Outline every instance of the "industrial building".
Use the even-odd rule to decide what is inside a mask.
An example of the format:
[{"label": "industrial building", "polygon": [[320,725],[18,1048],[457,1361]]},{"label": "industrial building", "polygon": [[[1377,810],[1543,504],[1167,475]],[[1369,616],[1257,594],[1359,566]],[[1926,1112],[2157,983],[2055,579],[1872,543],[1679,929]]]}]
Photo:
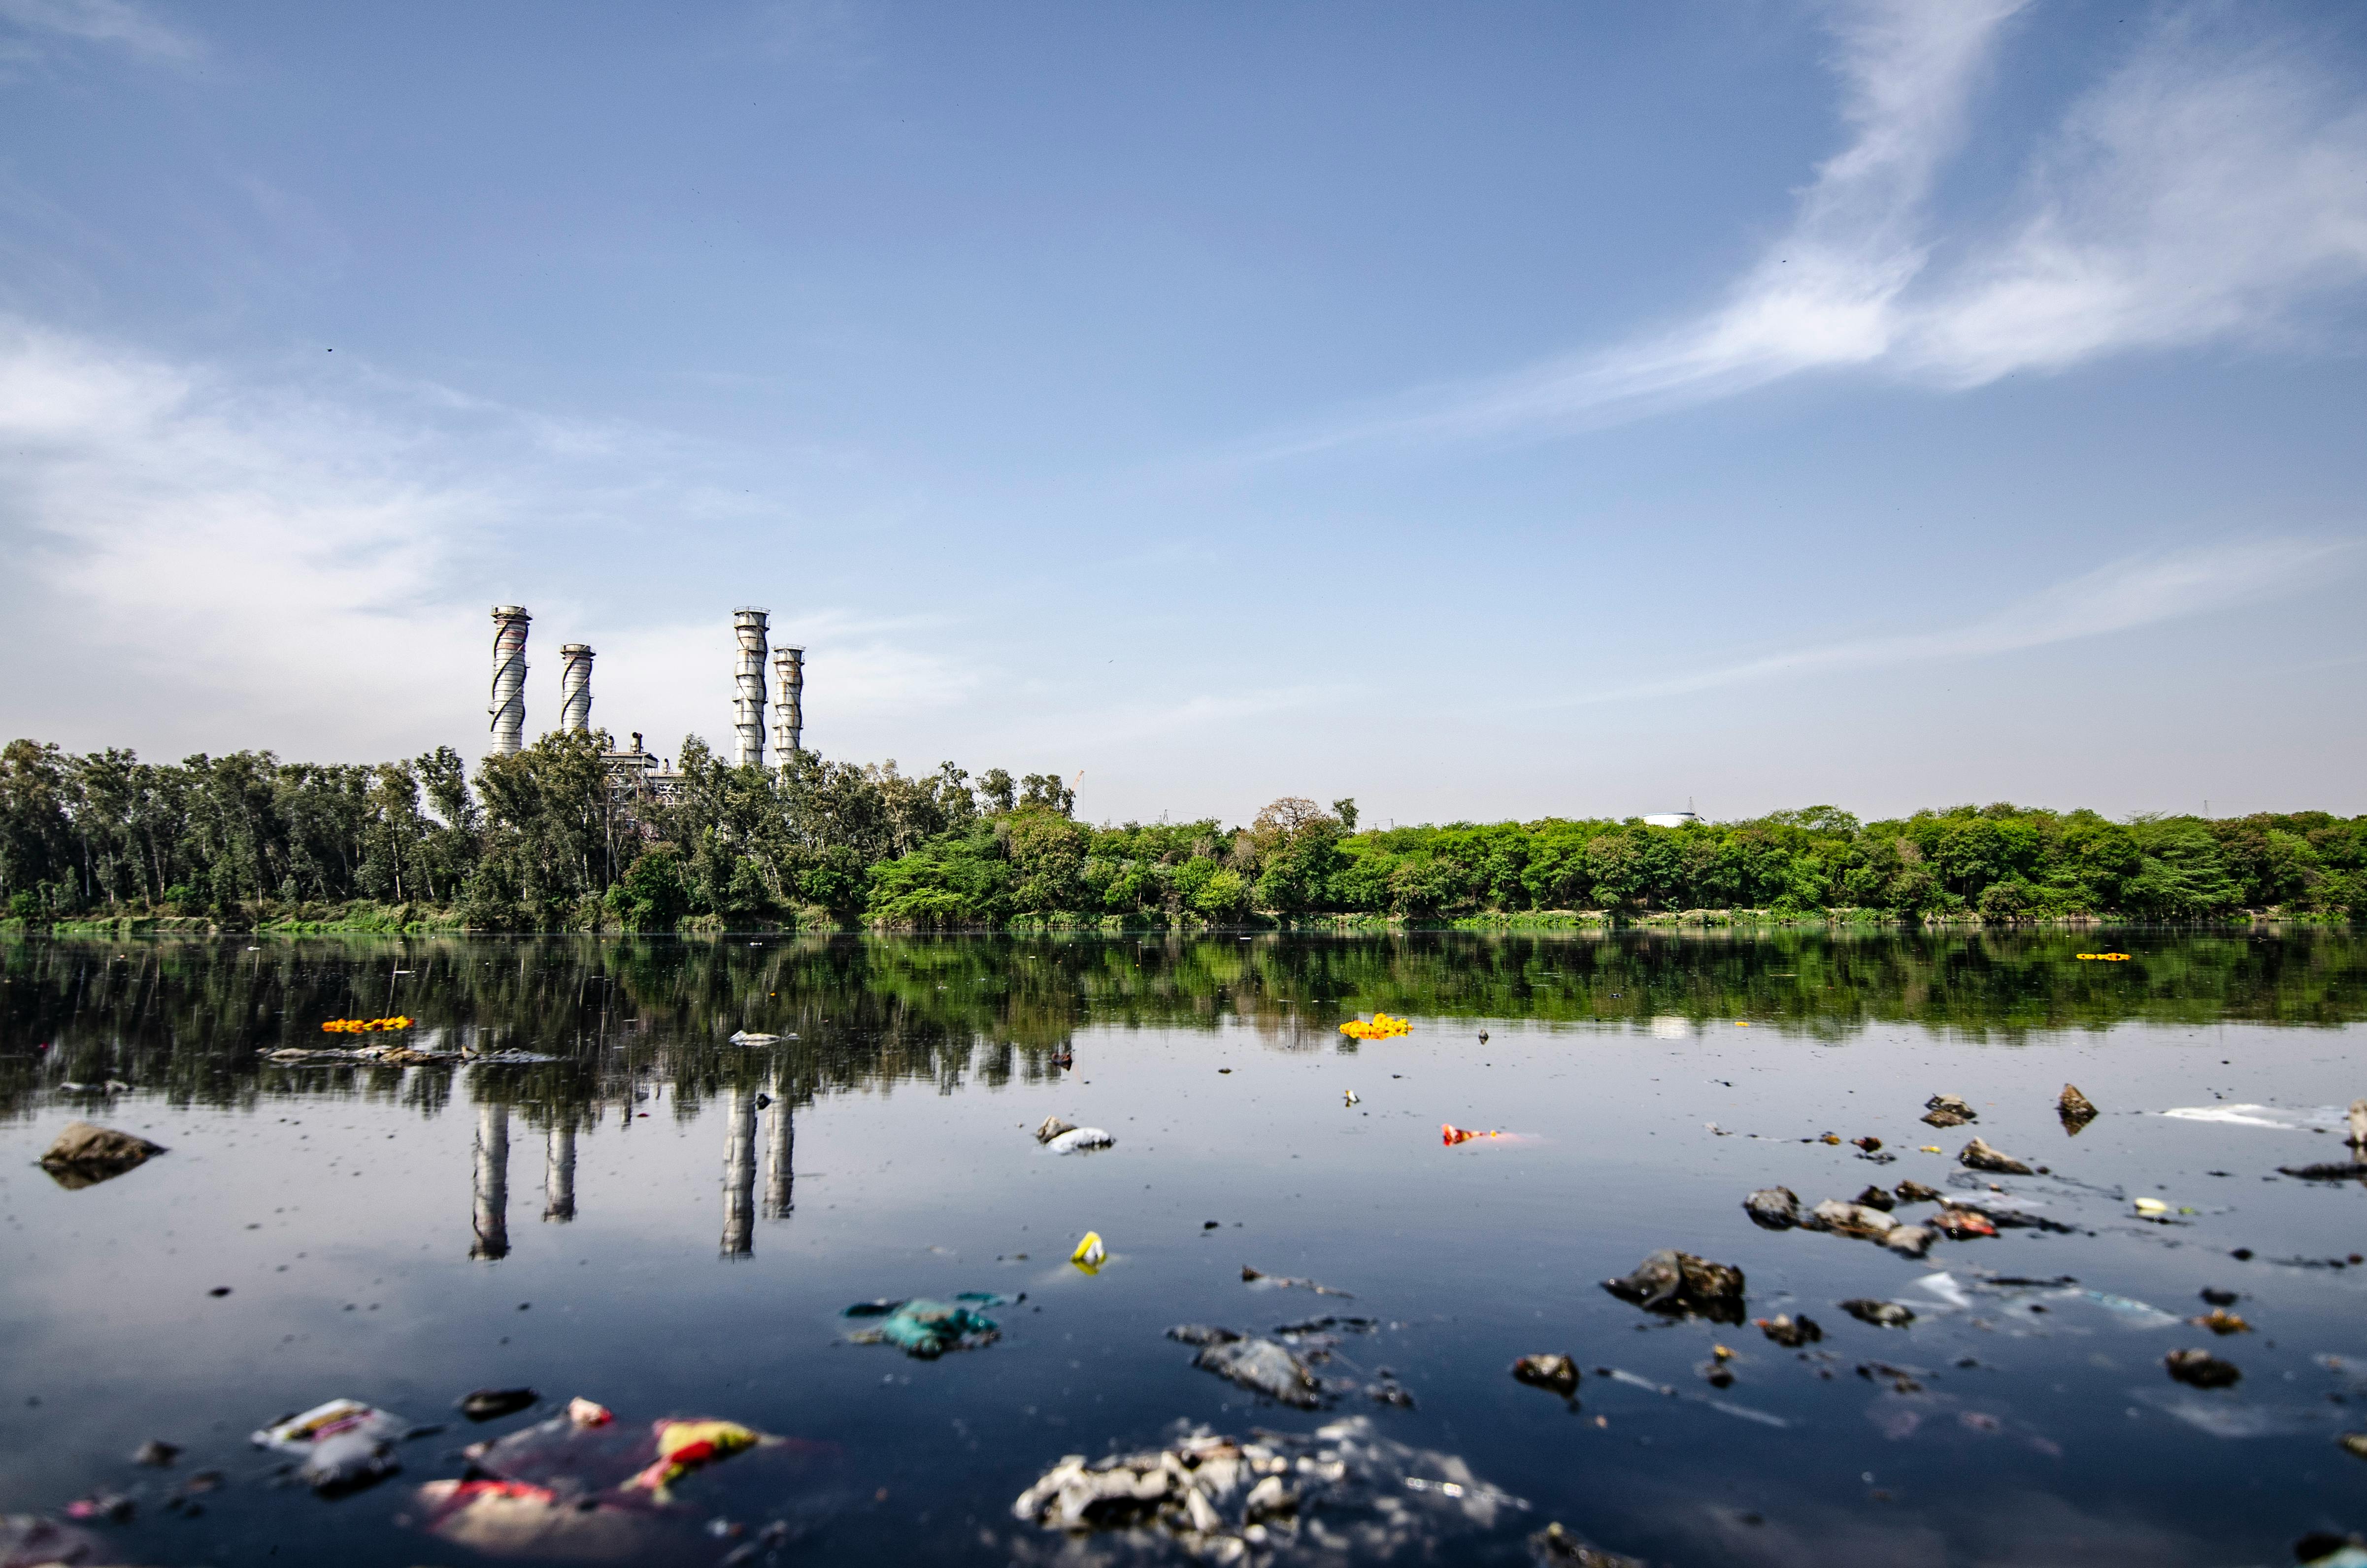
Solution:
[{"label": "industrial building", "polygon": [[[770,648],[769,610],[743,605],[733,612],[732,629],[736,650],[731,682],[736,765],[761,768],[766,758],[769,667],[774,714],[770,733],[775,766],[787,768],[801,749],[805,647],[793,644]],[[527,649],[532,617],[523,606],[493,606],[494,632],[489,717],[491,755],[510,756],[522,750],[526,722]],[[604,752],[612,795],[625,800],[664,799],[680,789],[681,774],[645,748],[641,732],[630,732],[630,745]],[[591,733],[595,651],[589,643],[572,642],[561,646],[560,731],[565,733]]]}]

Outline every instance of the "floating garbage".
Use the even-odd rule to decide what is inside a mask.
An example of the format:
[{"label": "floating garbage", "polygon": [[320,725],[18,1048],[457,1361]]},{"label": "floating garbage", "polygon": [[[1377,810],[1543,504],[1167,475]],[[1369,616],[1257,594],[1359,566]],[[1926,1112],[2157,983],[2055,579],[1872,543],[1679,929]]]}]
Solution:
[{"label": "floating garbage", "polygon": [[1353,1293],[1327,1286],[1310,1279],[1269,1275],[1244,1264],[1241,1268],[1242,1282],[1279,1289],[1293,1288],[1306,1289],[1317,1294],[1333,1296],[1348,1300],[1354,1299]]},{"label": "floating garbage", "polygon": [[780,1440],[728,1420],[693,1419],[689,1420],[660,1420],[653,1425],[657,1454],[649,1465],[625,1483],[626,1488],[646,1490],[661,1503],[671,1501],[670,1486],[674,1483],[702,1468],[764,1443]]},{"label": "floating garbage", "polygon": [[2096,1107],[2074,1085],[2066,1083],[2058,1098],[2057,1108],[2058,1117],[2067,1135],[2076,1136],[2100,1114]]},{"label": "floating garbage", "polygon": [[2230,1387],[2240,1380],[2241,1372],[2233,1365],[2199,1347],[2172,1350],[2164,1358],[2164,1366],[2171,1378],[2197,1388],[2213,1389]]},{"label": "floating garbage", "polygon": [[1285,1346],[1266,1338],[1239,1336],[1203,1345],[1192,1364],[1196,1368],[1219,1375],[1251,1392],[1299,1408],[1314,1409],[1323,1402],[1323,1386],[1303,1361]]},{"label": "floating garbage", "polygon": [[1844,1301],[1839,1303],[1842,1310],[1860,1321],[1877,1327],[1904,1329],[1914,1322],[1916,1314],[1905,1305],[1893,1301],[1860,1298]]},{"label": "floating garbage", "polygon": [[2341,1433],[2337,1440],[2341,1447],[2355,1457],[2367,1460],[2367,1432]]},{"label": "floating garbage", "polygon": [[1106,1260],[1107,1255],[1102,1239],[1097,1232],[1088,1231],[1073,1249],[1070,1262],[1087,1275],[1095,1275]]},{"label": "floating garbage", "polygon": [[501,1066],[547,1064],[560,1060],[556,1055],[513,1049],[482,1053],[464,1053],[463,1059],[469,1065],[482,1066],[487,1065]]},{"label": "floating garbage", "polygon": [[1493,1130],[1486,1131],[1459,1129],[1449,1123],[1442,1123],[1442,1141],[1444,1145],[1450,1147],[1478,1139],[1500,1139],[1505,1136],[1501,1131]]},{"label": "floating garbage", "polygon": [[1902,1224],[1882,1209],[1864,1204],[1828,1199],[1819,1203],[1798,1222],[1803,1229],[1874,1241],[1905,1256],[1923,1257],[1937,1237],[1938,1232],[1925,1226]]},{"label": "floating garbage", "polygon": [[142,1443],[132,1456],[133,1463],[156,1468],[171,1467],[184,1450],[180,1445],[155,1439],[151,1439]]},{"label": "floating garbage", "polygon": [[1769,1340],[1785,1348],[1797,1348],[1806,1344],[1820,1342],[1823,1336],[1822,1328],[1812,1319],[1804,1314],[1796,1318],[1787,1314],[1779,1314],[1774,1317],[1752,1320]]},{"label": "floating garbage", "polygon": [[1605,1290],[1659,1314],[1699,1315],[1718,1322],[1739,1324],[1744,1317],[1745,1277],[1740,1269],[1672,1249],[1651,1253],[1629,1276],[1603,1281]]},{"label": "floating garbage", "polygon": [[45,1568],[56,1564],[96,1564],[120,1559],[97,1535],[35,1515],[0,1514],[0,1568]]},{"label": "floating garbage", "polygon": [[2191,1324],[2207,1328],[2215,1335],[2223,1336],[2252,1331],[2252,1325],[2239,1315],[2219,1307],[2215,1307],[2207,1313],[2187,1320]]},{"label": "floating garbage", "polygon": [[1412,1031],[1410,1019],[1392,1017],[1377,1010],[1370,1020],[1353,1019],[1339,1025],[1340,1032],[1358,1040],[1368,1040],[1407,1035]]},{"label": "floating garbage", "polygon": [[1977,1120],[1977,1113],[1970,1104],[1960,1096],[1953,1094],[1937,1094],[1926,1101],[1926,1113],[1920,1119],[1937,1128],[1949,1128]]},{"label": "floating garbage", "polygon": [[1777,1187],[1753,1191],[1744,1199],[1743,1206],[1752,1221],[1763,1229],[1783,1230],[1801,1224],[1796,1194],[1787,1187]]},{"label": "floating garbage", "polygon": [[480,1389],[463,1396],[455,1406],[470,1422],[482,1422],[500,1418],[531,1407],[540,1397],[532,1388],[515,1388],[504,1390]]},{"label": "floating garbage", "polygon": [[852,1335],[856,1343],[888,1343],[918,1358],[933,1359],[950,1350],[981,1347],[1000,1337],[998,1324],[979,1309],[1011,1304],[1014,1299],[991,1292],[961,1291],[949,1302],[922,1298],[895,1302],[859,1303],[844,1310],[843,1317],[881,1317],[879,1324]]},{"label": "floating garbage", "polygon": [[1066,1154],[1111,1147],[1115,1141],[1110,1133],[1098,1128],[1071,1127],[1046,1142],[1045,1147],[1055,1154]]},{"label": "floating garbage", "polygon": [[[1528,1505],[1476,1478],[1463,1459],[1376,1437],[1369,1416],[1332,1422],[1304,1435],[1263,1432],[1241,1440],[1187,1426],[1163,1449],[1109,1457],[1089,1465],[1082,1455],[1066,1455],[1014,1502],[1014,1518],[1062,1535],[1058,1547],[1040,1553],[1025,1540],[1012,1542],[1013,1555],[1030,1562],[1094,1563],[1129,1560],[1161,1540],[1217,1565],[1243,1564],[1297,1544],[1338,1561],[1431,1560],[1455,1538],[1484,1532]],[[1116,1537],[1098,1551],[1095,1537]]]},{"label": "floating garbage", "polygon": [[345,1018],[324,1020],[320,1027],[323,1032],[354,1034],[407,1029],[413,1026],[414,1020],[407,1017],[399,1016],[368,1019]]},{"label": "floating garbage", "polygon": [[2159,1113],[2167,1119],[2296,1131],[2345,1130],[2350,1113],[2339,1108],[2327,1107],[2295,1109],[2249,1103],[2204,1107],[2174,1108]]},{"label": "floating garbage", "polygon": [[1343,1102],[1344,1108],[1353,1108],[1360,1103],[1360,1098],[1353,1089],[1345,1089],[1343,1093]]},{"label": "floating garbage", "polygon": [[2367,1540],[2358,1536],[2338,1537],[2328,1532],[2312,1532],[2296,1542],[2293,1549],[2295,1560],[2300,1568],[2367,1568]]},{"label": "floating garbage", "polygon": [[252,1433],[254,1445],[302,1458],[299,1477],[323,1493],[351,1490],[371,1483],[400,1468],[391,1454],[392,1445],[412,1434],[412,1425],[401,1417],[353,1399],[334,1399]]},{"label": "floating garbage", "polygon": [[1557,1521],[1529,1538],[1528,1544],[1533,1559],[1541,1563],[1568,1563],[1579,1568],[1648,1568],[1643,1561],[1611,1552],[1584,1544]]},{"label": "floating garbage", "polygon": [[39,1163],[62,1188],[79,1189],[124,1175],[167,1150],[130,1133],[76,1119],[66,1124]]},{"label": "floating garbage", "polygon": [[798,1038],[794,1033],[786,1035],[776,1033],[752,1032],[744,1030],[737,1030],[728,1038],[730,1043],[745,1047],[763,1047],[779,1043],[785,1040]]},{"label": "floating garbage", "polygon": [[1568,1355],[1544,1353],[1523,1356],[1512,1364],[1511,1374],[1517,1381],[1530,1386],[1546,1389],[1566,1398],[1574,1395],[1580,1381],[1580,1368]]},{"label": "floating garbage", "polygon": [[1034,1134],[1038,1143],[1048,1143],[1057,1137],[1074,1130],[1074,1124],[1055,1116],[1048,1116]]},{"label": "floating garbage", "polygon": [[1941,1200],[1943,1196],[1939,1190],[1908,1178],[1898,1183],[1892,1190],[1897,1201],[1904,1203],[1917,1203]]},{"label": "floating garbage", "polygon": [[1989,1145],[1979,1137],[1974,1137],[1958,1154],[1959,1162],[1968,1168],[1989,1171],[1993,1173],[2027,1176],[2033,1174],[2030,1166]]}]

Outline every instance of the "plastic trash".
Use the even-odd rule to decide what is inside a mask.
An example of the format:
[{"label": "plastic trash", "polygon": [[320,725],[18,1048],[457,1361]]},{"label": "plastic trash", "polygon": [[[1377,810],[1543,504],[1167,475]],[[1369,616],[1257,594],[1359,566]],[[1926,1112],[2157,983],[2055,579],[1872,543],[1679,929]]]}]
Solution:
[{"label": "plastic trash", "polygon": [[1899,1223],[1888,1212],[1860,1204],[1828,1199],[1817,1204],[1800,1221],[1802,1229],[1833,1233],[1854,1238],[1880,1240]]},{"label": "plastic trash", "polygon": [[1914,1311],[1900,1303],[1886,1301],[1861,1298],[1843,1301],[1839,1303],[1843,1311],[1860,1321],[1877,1327],[1905,1329],[1916,1320]]},{"label": "plastic trash", "polygon": [[1938,1094],[1926,1100],[1926,1113],[1921,1119],[1925,1123],[1940,1128],[1951,1128],[1977,1120],[1977,1113],[1970,1104],[1960,1096],[1953,1094]]},{"label": "plastic trash", "polygon": [[2223,1336],[2252,1331],[2252,1325],[2239,1315],[2219,1307],[2215,1307],[2207,1313],[2187,1320],[2191,1324],[2207,1328],[2214,1334]]},{"label": "plastic trash", "polygon": [[2066,1083],[2058,1098],[2057,1113],[2067,1135],[2076,1136],[2100,1114],[2096,1107],[2074,1085]]},{"label": "plastic trash", "polygon": [[1783,1230],[1801,1224],[1797,1195],[1786,1187],[1777,1187],[1752,1191],[1744,1200],[1743,1206],[1752,1221],[1763,1229]]},{"label": "plastic trash", "polygon": [[1230,1342],[1244,1337],[1233,1330],[1215,1325],[1188,1324],[1172,1326],[1165,1331],[1167,1337],[1190,1346],[1200,1346]]},{"label": "plastic trash", "polygon": [[1652,1253],[1626,1277],[1603,1281],[1603,1288],[1615,1296],[1659,1313],[1697,1315],[1717,1322],[1738,1324],[1743,1321],[1746,1283],[1742,1270],[1672,1249]]},{"label": "plastic trash", "polygon": [[1974,1137],[1958,1154],[1959,1163],[1969,1168],[1989,1171],[1993,1173],[2027,1176],[2034,1173],[2027,1165],[1994,1148],[1978,1137]]},{"label": "plastic trash", "polygon": [[1073,1249],[1070,1261],[1073,1266],[1088,1275],[1095,1275],[1105,1262],[1107,1255],[1102,1239],[1097,1232],[1088,1231]]},{"label": "plastic trash", "polygon": [[2341,1433],[2337,1440],[2341,1447],[2355,1457],[2367,1460],[2367,1432]]},{"label": "plastic trash", "polygon": [[653,1425],[658,1457],[625,1484],[627,1489],[643,1489],[661,1502],[670,1500],[670,1485],[700,1468],[776,1438],[731,1422],[708,1419],[661,1420]]},{"label": "plastic trash", "polygon": [[1299,1408],[1315,1409],[1323,1400],[1322,1385],[1302,1360],[1282,1343],[1261,1337],[1239,1337],[1203,1346],[1192,1363],[1197,1369],[1210,1371],[1254,1392]]},{"label": "plastic trash", "polygon": [[1894,1195],[1876,1185],[1870,1184],[1852,1200],[1859,1206],[1888,1212],[1894,1209],[1897,1200]]},{"label": "plastic trash", "polygon": [[2295,1109],[2248,1103],[2171,1108],[2159,1113],[2167,1119],[2287,1131],[2346,1131],[2350,1114],[2341,1108],[2327,1107]]},{"label": "plastic trash", "polygon": [[1580,1369],[1571,1358],[1561,1354],[1543,1353],[1521,1357],[1511,1365],[1511,1376],[1523,1384],[1547,1390],[1568,1399],[1574,1395],[1580,1381]]},{"label": "plastic trash", "polygon": [[125,1174],[167,1150],[130,1133],[75,1119],[63,1128],[39,1163],[61,1187],[72,1190],[88,1187]]},{"label": "plastic trash", "polygon": [[1034,1134],[1039,1143],[1048,1143],[1054,1139],[1073,1130],[1075,1125],[1055,1116],[1048,1116]]},{"label": "plastic trash", "polygon": [[2171,1378],[2197,1388],[2214,1389],[2232,1386],[2240,1380],[2241,1372],[2233,1365],[2199,1347],[2172,1350],[2164,1358],[2164,1365]]},{"label": "plastic trash", "polygon": [[1916,1203],[1941,1200],[1943,1196],[1939,1190],[1911,1179],[1900,1181],[1892,1190],[1897,1201],[1904,1203]]},{"label": "plastic trash", "polygon": [[1947,1203],[1927,1221],[1929,1226],[1955,1240],[1966,1240],[1981,1237],[1994,1238],[1998,1234],[1996,1223],[1989,1216],[1976,1210]]},{"label": "plastic trash", "polygon": [[778,1043],[786,1038],[794,1040],[794,1035],[786,1036],[775,1033],[752,1032],[740,1029],[728,1038],[730,1043],[747,1047],[767,1046]]},{"label": "plastic trash", "polygon": [[35,1515],[0,1514],[0,1568],[41,1568],[52,1564],[104,1563],[118,1557],[96,1534]]},{"label": "plastic trash", "polygon": [[1821,1341],[1823,1335],[1821,1328],[1814,1320],[1803,1314],[1796,1318],[1787,1314],[1779,1314],[1775,1317],[1752,1320],[1769,1340],[1785,1348],[1797,1348],[1804,1345]]},{"label": "plastic trash", "polygon": [[1345,1089],[1343,1093],[1343,1104],[1345,1108],[1353,1108],[1360,1103],[1360,1098],[1353,1089]]},{"label": "plastic trash", "polygon": [[1449,1123],[1442,1123],[1442,1141],[1444,1145],[1450,1147],[1478,1139],[1500,1139],[1505,1135],[1500,1131],[1492,1130],[1486,1131],[1460,1129]]},{"label": "plastic trash", "polygon": [[482,1422],[500,1418],[528,1408],[538,1402],[539,1396],[531,1387],[503,1390],[481,1389],[465,1395],[456,1403],[456,1408],[470,1422]]},{"label": "plastic trash", "polygon": [[1115,1141],[1109,1132],[1096,1128],[1074,1127],[1061,1132],[1046,1142],[1045,1148],[1057,1154],[1066,1154],[1111,1147]]},{"label": "plastic trash", "polygon": [[861,1303],[844,1310],[844,1317],[881,1317],[878,1325],[853,1335],[856,1343],[890,1343],[916,1358],[934,1359],[949,1350],[979,1348],[999,1338],[999,1325],[980,1309],[1009,1304],[1013,1299],[991,1292],[959,1292],[951,1302],[919,1298],[890,1304],[883,1314],[880,1303]]},{"label": "plastic trash", "polygon": [[391,1455],[392,1445],[412,1434],[412,1425],[403,1418],[356,1400],[336,1398],[251,1434],[254,1445],[302,1458],[299,1477],[323,1493],[348,1490],[367,1485],[399,1469]]}]

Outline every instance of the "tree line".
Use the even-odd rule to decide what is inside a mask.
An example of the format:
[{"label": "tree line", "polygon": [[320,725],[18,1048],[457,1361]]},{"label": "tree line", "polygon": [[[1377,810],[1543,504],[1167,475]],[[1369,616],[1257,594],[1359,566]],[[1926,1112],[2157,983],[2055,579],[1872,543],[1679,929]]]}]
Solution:
[{"label": "tree line", "polygon": [[2017,921],[2079,916],[2193,922],[2257,913],[2339,917],[2367,912],[2367,818],[2300,812],[2225,819],[1965,805],[1866,823],[1832,805],[1671,828],[1603,818],[1360,829],[1354,801],[1276,800],[1249,823],[1081,824],[1070,788],[1056,774],[968,773],[950,763],[920,776],[798,752],[782,768],[740,768],[686,738],[676,787],[663,798],[617,790],[599,734],[550,734],[514,756],[487,757],[472,776],[451,747],[378,766],[289,764],[265,751],[152,765],[121,749],[78,755],[24,739],[0,748],[0,916],[22,926],[165,916],[242,929],[307,923],[514,930],[686,930],[858,924],[915,929],[1256,924],[1347,917],[1520,923],[1744,910],[1779,918]]}]

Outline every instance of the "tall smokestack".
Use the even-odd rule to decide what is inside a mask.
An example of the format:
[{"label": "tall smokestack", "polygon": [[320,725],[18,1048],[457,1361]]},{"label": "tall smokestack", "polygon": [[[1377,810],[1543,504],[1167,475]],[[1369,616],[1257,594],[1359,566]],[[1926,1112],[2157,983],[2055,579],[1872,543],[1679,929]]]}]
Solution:
[{"label": "tall smokestack", "polygon": [[803,664],[804,648],[792,645],[783,647],[773,654],[776,686],[775,739],[778,764],[787,767],[793,754],[801,748]]},{"label": "tall smokestack", "polygon": [[570,733],[583,733],[589,731],[589,714],[592,704],[591,678],[595,652],[589,644],[572,643],[561,646],[561,730]]},{"label": "tall smokestack", "polygon": [[514,755],[521,749],[525,715],[523,691],[527,671],[526,650],[530,616],[522,606],[495,606],[491,611],[495,627],[491,701],[488,711],[491,716],[492,752],[496,755]]},{"label": "tall smokestack", "polygon": [[737,733],[736,763],[742,767],[762,767],[764,748],[764,671],[767,650],[767,611],[744,606],[734,612],[734,629],[739,649],[735,678],[734,722]]}]

